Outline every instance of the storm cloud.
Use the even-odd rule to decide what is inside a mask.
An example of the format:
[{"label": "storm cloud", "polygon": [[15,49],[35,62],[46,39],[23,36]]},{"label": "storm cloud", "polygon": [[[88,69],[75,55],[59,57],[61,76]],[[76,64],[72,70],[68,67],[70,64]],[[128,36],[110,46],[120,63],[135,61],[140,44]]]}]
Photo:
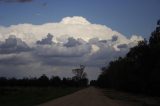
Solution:
[{"label": "storm cloud", "polygon": [[[138,41],[143,40],[141,36],[134,35],[129,38],[127,38],[122,34],[106,26],[98,24],[93,24],[84,18],[77,16],[74,17],[67,17],[62,19],[62,21],[55,23],[48,23],[40,25],[25,24],[13,25],[8,27],[0,26],[0,40],[1,38],[0,45],[0,70],[6,70],[0,73],[2,74],[5,73],[10,73],[10,70],[13,70],[18,73],[20,73],[16,75],[25,76],[30,75],[35,76],[41,73],[49,74],[54,73],[54,74],[58,73],[63,76],[65,72],[68,76],[67,72],[61,71],[66,68],[70,74],[71,69],[83,63],[89,69],[97,69],[101,67],[105,64],[108,64],[110,61],[115,59],[126,54],[130,48],[136,45]],[[7,67],[7,64],[11,66],[12,67]],[[27,69],[33,70],[28,72]],[[91,74],[91,71],[88,73]],[[99,72],[94,72],[97,73]],[[91,76],[94,77],[96,76]]]},{"label": "storm cloud", "polygon": [[9,38],[5,39],[5,41],[3,42],[1,42],[0,47],[0,54],[4,54],[17,53],[29,51],[30,49],[27,44],[20,39],[21,38],[16,38],[16,36],[12,35],[10,35]]},{"label": "storm cloud", "polygon": [[68,42],[63,45],[67,47],[72,47],[77,46],[83,44],[81,42],[77,40],[72,37],[69,37],[68,40]]},{"label": "storm cloud", "polygon": [[52,36],[49,32],[47,36],[47,37],[42,39],[42,40],[37,41],[36,43],[42,45],[46,45],[46,44],[50,45],[53,44],[52,37],[53,39],[53,34]]}]

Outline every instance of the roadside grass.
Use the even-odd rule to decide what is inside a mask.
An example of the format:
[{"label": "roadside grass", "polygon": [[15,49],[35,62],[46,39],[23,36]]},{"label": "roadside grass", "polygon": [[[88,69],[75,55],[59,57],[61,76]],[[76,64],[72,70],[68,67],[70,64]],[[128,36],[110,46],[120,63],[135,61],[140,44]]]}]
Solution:
[{"label": "roadside grass", "polygon": [[80,90],[82,88],[66,87],[0,87],[0,106],[34,106],[41,103],[58,98],[59,97],[67,95],[76,91]]},{"label": "roadside grass", "polygon": [[125,101],[130,102],[134,102],[140,104],[142,105],[140,106],[160,106],[160,97],[154,97],[138,94],[132,94],[127,92],[123,92],[109,89],[106,89],[102,91],[106,94],[104,95],[111,99]]}]

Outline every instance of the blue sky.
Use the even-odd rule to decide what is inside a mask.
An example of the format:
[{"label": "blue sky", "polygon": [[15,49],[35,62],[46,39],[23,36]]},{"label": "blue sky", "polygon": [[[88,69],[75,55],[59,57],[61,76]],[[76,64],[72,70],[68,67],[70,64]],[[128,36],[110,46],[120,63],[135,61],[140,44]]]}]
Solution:
[{"label": "blue sky", "polygon": [[146,38],[150,37],[150,33],[154,30],[156,23],[156,22],[160,17],[160,0],[33,0],[32,2],[20,3],[12,3],[0,2],[0,25],[2,26],[6,26],[25,23],[40,24],[51,22],[59,22],[63,17],[72,16],[80,16],[84,17],[88,20],[93,23],[105,25],[127,36],[131,36],[132,34],[141,35]]},{"label": "blue sky", "polygon": [[88,75],[89,79],[96,79],[101,71],[101,67],[108,64],[111,61],[121,56],[123,57],[129,50],[133,46],[137,45],[138,41],[143,40],[143,38],[149,38],[151,32],[155,29],[156,25],[156,21],[160,18],[160,0],[0,0],[0,75],[10,77],[23,77],[29,76],[33,77],[38,76],[45,74],[49,76],[54,75],[58,75],[62,77],[68,77],[73,76],[71,70],[76,67],[82,64],[86,66],[86,71]]}]

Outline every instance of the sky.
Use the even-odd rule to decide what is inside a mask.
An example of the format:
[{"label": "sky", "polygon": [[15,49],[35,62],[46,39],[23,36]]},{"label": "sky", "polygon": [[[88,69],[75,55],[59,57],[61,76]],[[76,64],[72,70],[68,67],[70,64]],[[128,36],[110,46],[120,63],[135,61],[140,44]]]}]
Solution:
[{"label": "sky", "polygon": [[33,2],[24,2],[20,3],[16,2],[15,3],[1,2],[4,1],[13,1],[11,0],[0,0],[1,1],[0,6],[0,25],[10,26],[9,25],[24,23],[41,24],[49,22],[55,22],[60,21],[63,17],[72,16],[82,16],[86,18],[93,23],[96,23],[106,25],[110,27],[115,30],[117,30],[127,36],[129,36],[132,34],[136,34],[144,36],[146,38],[148,38],[151,32],[154,29],[156,21],[158,20],[160,16],[159,12],[160,8],[160,1],[158,0],[120,0],[122,1],[116,0],[28,0]]},{"label": "sky", "polygon": [[132,47],[136,45],[138,41],[142,40],[145,38],[149,38],[151,32],[155,29],[156,25],[156,21],[160,18],[159,9],[160,11],[160,0],[88,0],[0,0],[0,75],[9,77],[40,76],[41,74],[65,76],[72,76],[71,70],[77,67],[81,64],[86,65],[86,70],[90,79],[96,79],[100,72],[100,68],[106,64],[120,56],[124,56],[128,51]]}]

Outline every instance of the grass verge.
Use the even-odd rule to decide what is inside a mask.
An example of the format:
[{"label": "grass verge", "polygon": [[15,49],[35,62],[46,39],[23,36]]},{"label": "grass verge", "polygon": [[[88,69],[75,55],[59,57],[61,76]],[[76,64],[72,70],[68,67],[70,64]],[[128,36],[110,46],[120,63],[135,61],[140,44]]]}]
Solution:
[{"label": "grass verge", "polygon": [[76,91],[80,90],[80,88],[66,87],[61,88],[63,87],[1,87],[0,90],[0,106],[33,106],[50,100],[55,99],[59,97],[67,95]]},{"label": "grass verge", "polygon": [[111,99],[116,100],[120,100],[126,102],[124,101],[129,102],[134,102],[138,104],[141,104],[141,106],[160,106],[160,97],[148,97],[150,96],[143,95],[137,94],[139,95],[123,92],[109,89],[105,89],[104,91],[105,95]]}]

